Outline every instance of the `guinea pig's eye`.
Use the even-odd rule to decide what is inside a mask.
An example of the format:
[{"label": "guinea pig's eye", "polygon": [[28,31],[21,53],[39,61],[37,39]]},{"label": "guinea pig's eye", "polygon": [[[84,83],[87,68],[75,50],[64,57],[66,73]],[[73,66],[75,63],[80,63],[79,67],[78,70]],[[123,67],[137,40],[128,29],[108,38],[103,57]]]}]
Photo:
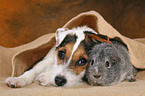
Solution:
[{"label": "guinea pig's eye", "polygon": [[77,66],[82,66],[86,64],[87,62],[88,61],[84,58],[80,58],[82,59],[77,60],[75,64]]},{"label": "guinea pig's eye", "polygon": [[59,59],[63,60],[65,57],[66,51],[64,50],[60,50],[59,52],[58,50],[58,55]]},{"label": "guinea pig's eye", "polygon": [[92,67],[94,64],[94,60],[92,60],[91,63]]},{"label": "guinea pig's eye", "polygon": [[111,63],[110,65],[109,61],[106,61],[105,65],[107,68],[111,68]]}]

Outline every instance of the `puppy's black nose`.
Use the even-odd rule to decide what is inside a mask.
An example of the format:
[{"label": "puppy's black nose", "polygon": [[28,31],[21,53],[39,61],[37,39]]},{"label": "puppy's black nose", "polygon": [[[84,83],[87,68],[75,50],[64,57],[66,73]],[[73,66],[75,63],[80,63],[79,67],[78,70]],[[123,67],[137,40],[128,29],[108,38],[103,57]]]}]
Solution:
[{"label": "puppy's black nose", "polygon": [[63,86],[67,81],[64,76],[57,76],[56,75],[55,80],[56,85],[61,86]]}]

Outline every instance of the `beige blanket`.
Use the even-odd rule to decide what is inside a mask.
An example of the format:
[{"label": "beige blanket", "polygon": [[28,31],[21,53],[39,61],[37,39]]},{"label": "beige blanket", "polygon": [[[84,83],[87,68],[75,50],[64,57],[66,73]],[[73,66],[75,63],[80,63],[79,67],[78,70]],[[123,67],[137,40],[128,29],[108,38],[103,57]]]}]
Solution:
[{"label": "beige blanket", "polygon": [[[7,87],[4,80],[9,76],[18,76],[22,74],[22,73],[30,68],[40,59],[47,54],[51,47],[55,44],[54,33],[51,33],[38,38],[36,40],[24,45],[13,48],[8,48],[0,47],[0,96],[52,96],[145,96],[145,71],[143,70],[142,70],[138,73],[136,77],[137,81],[132,83],[125,81],[119,84],[112,86],[90,86],[86,84],[80,86],[63,88],[65,87],[47,87],[41,86],[40,87],[39,82],[35,82],[32,84],[22,88],[19,88],[15,89]],[[128,38],[120,34],[120,33],[104,20],[102,16],[98,13],[94,11],[90,11],[88,12],[82,13],[68,21],[63,27],[71,28],[77,26],[86,25],[92,28],[98,32],[98,33],[106,35],[110,37],[111,38],[117,37],[121,39],[127,46],[129,50],[130,55],[132,64],[137,68],[141,69],[145,69],[145,38],[133,39]]]}]

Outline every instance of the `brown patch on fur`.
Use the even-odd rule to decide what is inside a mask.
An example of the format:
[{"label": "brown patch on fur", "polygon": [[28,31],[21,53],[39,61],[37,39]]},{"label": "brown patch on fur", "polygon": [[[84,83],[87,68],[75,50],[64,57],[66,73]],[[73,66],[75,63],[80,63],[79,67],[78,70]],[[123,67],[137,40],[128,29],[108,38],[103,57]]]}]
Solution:
[{"label": "brown patch on fur", "polygon": [[74,69],[73,70],[76,74],[80,74],[81,72],[85,70],[88,64],[88,61],[85,65],[81,66],[77,66],[75,65],[76,61],[82,58],[86,58],[84,59],[88,60],[88,57],[86,53],[83,45],[79,45],[79,46],[75,52],[74,51],[73,57],[69,66],[70,69]]},{"label": "brown patch on fur", "polygon": [[[86,53],[83,45],[81,44],[74,53],[71,61],[70,62],[69,66],[67,66],[75,72],[75,73],[79,75],[81,72],[85,70],[88,64],[88,62],[83,66],[77,66],[75,65],[76,61],[82,58],[85,58],[87,61],[88,57]],[[61,47],[57,49],[57,54],[56,52],[57,59],[57,63],[58,65],[67,63],[67,62],[71,55],[73,49],[74,43],[72,42],[67,44],[63,47]],[[64,60],[59,59],[58,55],[58,51],[62,51],[61,50],[67,51],[66,52]]]},{"label": "brown patch on fur", "polygon": [[[57,64],[59,65],[60,64],[64,64],[65,61],[66,63],[69,58],[71,54],[73,47],[74,43],[72,42],[67,44],[63,47],[60,47],[57,51],[56,55],[57,57]],[[65,58],[64,60],[59,59],[58,55],[58,51],[62,51],[60,50],[65,50],[66,51]]]}]

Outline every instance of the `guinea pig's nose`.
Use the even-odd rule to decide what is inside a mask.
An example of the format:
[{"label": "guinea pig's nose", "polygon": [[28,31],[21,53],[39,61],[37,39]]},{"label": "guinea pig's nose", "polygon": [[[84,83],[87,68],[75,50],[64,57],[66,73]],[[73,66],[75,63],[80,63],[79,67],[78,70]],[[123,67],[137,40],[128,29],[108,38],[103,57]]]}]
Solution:
[{"label": "guinea pig's nose", "polygon": [[64,76],[56,76],[55,78],[55,82],[57,86],[63,86],[67,81]]},{"label": "guinea pig's nose", "polygon": [[101,77],[101,74],[96,74],[92,76],[95,76],[93,77],[97,79]]}]

